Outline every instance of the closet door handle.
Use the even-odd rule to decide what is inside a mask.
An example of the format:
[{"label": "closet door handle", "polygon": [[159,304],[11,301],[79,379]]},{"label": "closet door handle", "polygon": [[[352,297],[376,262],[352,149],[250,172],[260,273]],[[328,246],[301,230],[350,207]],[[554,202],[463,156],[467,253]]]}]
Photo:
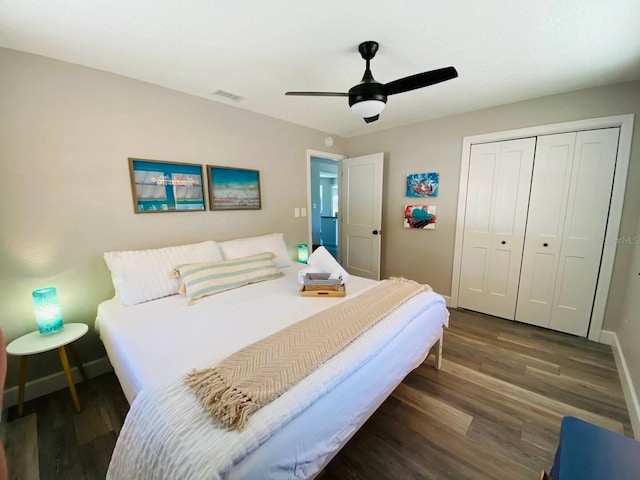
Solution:
[{"label": "closet door handle", "polygon": [[504,245],[506,244],[506,241],[503,240],[502,242],[501,240],[501,244]]},{"label": "closet door handle", "polygon": [[543,247],[548,247],[548,243],[543,243]]}]

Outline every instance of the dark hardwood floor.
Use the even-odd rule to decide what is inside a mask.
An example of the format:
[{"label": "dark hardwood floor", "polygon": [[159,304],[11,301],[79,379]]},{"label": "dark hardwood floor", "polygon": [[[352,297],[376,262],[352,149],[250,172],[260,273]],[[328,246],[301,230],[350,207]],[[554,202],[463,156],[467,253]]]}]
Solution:
[{"label": "dark hardwood floor", "polygon": [[[632,437],[632,430],[610,347],[571,336],[466,311],[451,310],[450,328],[445,332],[443,368],[438,372],[431,367],[433,358],[411,373],[327,467],[321,476],[323,480],[376,479],[537,479],[541,469],[550,469],[562,416],[572,415]],[[77,386],[83,409],[82,413],[75,414],[67,389],[25,403],[25,415],[18,419],[16,406],[9,410],[5,439],[11,479],[103,479],[128,406],[115,375],[105,374]]]}]

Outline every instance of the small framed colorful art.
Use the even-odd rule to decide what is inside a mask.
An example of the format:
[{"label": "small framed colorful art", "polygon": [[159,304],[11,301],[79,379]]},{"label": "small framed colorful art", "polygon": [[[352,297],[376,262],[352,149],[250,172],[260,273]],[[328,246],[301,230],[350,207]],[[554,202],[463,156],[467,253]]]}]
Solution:
[{"label": "small framed colorful art", "polygon": [[425,229],[435,229],[436,219],[437,221],[436,210],[436,206],[420,205],[406,205],[404,211],[404,228]]},{"label": "small framed colorful art", "polygon": [[439,181],[439,173],[421,173],[419,174],[413,174],[407,175],[406,194],[407,197],[438,197]]}]

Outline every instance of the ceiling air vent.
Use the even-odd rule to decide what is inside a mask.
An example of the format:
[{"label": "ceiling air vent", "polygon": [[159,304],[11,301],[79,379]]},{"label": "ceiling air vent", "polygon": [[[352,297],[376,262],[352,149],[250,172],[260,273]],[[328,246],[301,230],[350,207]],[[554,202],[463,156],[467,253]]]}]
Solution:
[{"label": "ceiling air vent", "polygon": [[236,102],[238,102],[244,99],[244,97],[222,90],[216,90],[212,95]]}]

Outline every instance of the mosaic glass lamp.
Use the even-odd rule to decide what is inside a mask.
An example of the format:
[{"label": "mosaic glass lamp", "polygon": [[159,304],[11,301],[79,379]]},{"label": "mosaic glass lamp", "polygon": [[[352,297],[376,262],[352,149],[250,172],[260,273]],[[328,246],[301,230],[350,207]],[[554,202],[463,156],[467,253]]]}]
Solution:
[{"label": "mosaic glass lamp", "polygon": [[309,255],[308,249],[308,245],[306,244],[298,244],[298,262],[303,263],[307,263]]},{"label": "mosaic glass lamp", "polygon": [[48,288],[37,289],[32,292],[34,308],[38,329],[40,333],[45,335],[55,333],[59,331],[63,328],[63,323],[61,309],[57,297],[57,293],[55,287],[46,287]]}]

